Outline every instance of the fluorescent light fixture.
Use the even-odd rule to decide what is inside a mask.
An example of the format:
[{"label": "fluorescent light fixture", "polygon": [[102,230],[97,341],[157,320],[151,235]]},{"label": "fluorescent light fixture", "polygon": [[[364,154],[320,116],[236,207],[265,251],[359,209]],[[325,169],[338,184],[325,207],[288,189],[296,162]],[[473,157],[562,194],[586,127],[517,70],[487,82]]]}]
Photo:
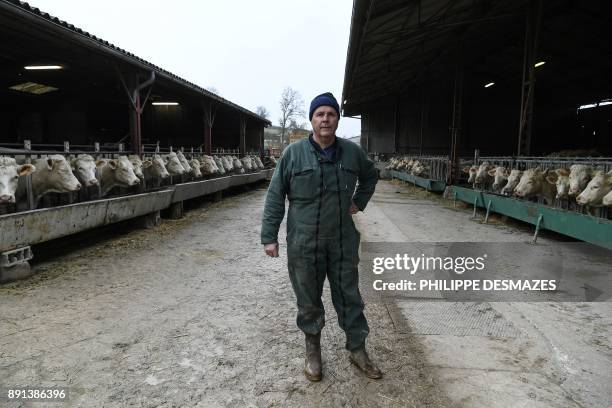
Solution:
[{"label": "fluorescent light fixture", "polygon": [[495,83],[493,82],[489,82],[491,83],[487,83],[486,85],[483,86],[486,88],[493,86]]},{"label": "fluorescent light fixture", "polygon": [[58,90],[58,88],[32,82],[27,82],[20,84],[9,87],[9,89],[23,92],[30,93],[38,95]]},{"label": "fluorescent light fixture", "polygon": [[24,69],[29,70],[55,70],[62,69],[63,67],[59,65],[32,65],[28,66],[25,66]]},{"label": "fluorescent light fixture", "polygon": [[599,103],[599,106],[603,106],[612,104],[612,100],[606,100],[608,101],[603,101]]},{"label": "fluorescent light fixture", "polygon": [[543,65],[547,62],[543,61],[541,61],[536,63],[535,62],[534,67],[538,67]]},{"label": "fluorescent light fixture", "polygon": [[159,106],[176,106],[180,104],[177,102],[152,102],[152,105]]}]

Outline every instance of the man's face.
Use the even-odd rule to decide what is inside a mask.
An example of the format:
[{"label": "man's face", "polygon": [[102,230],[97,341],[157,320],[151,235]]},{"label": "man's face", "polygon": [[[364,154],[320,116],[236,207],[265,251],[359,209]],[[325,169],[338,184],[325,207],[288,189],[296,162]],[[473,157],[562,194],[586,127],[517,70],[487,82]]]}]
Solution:
[{"label": "man's face", "polygon": [[334,108],[327,106],[320,106],[314,111],[311,123],[314,133],[323,141],[329,141],[334,137],[338,126],[339,119]]}]

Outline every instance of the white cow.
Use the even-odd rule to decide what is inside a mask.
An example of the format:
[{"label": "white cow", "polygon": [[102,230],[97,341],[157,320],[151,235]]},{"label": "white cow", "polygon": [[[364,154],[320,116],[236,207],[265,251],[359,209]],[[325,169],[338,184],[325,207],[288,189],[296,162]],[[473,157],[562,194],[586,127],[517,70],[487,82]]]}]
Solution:
[{"label": "white cow", "polygon": [[164,156],[164,164],[171,177],[172,176],[176,176],[184,174],[186,171],[182,165],[176,153],[172,152]]},{"label": "white cow", "polygon": [[470,184],[473,184],[475,180],[476,175],[478,171],[479,166],[477,165],[473,165],[468,167],[464,167],[462,170],[463,172],[469,175],[467,182]]},{"label": "white cow", "polygon": [[569,196],[574,197],[580,194],[585,188],[591,178],[593,174],[593,170],[590,166],[578,164],[573,164],[575,165],[570,166],[569,183],[570,183],[568,192]]},{"label": "white cow", "polygon": [[474,179],[475,186],[481,189],[486,189],[490,188],[493,182],[493,177],[488,173],[496,167],[492,165],[487,161],[485,161],[479,166]]},{"label": "white cow", "polygon": [[517,169],[514,169],[510,171],[506,185],[502,188],[501,193],[503,195],[512,195],[522,176],[522,171]]},{"label": "white cow", "polygon": [[18,185],[19,178],[31,173],[36,170],[35,166],[28,164],[18,165],[13,157],[0,156],[0,204],[16,203],[15,195]]},{"label": "white cow", "polygon": [[569,176],[570,173],[568,169],[563,168],[559,168],[554,170],[553,172],[549,172],[546,178],[548,182],[555,185],[557,193],[556,196],[557,199],[568,199],[569,185],[570,187]]},{"label": "white cow", "polygon": [[202,156],[201,170],[204,176],[210,176],[218,173],[220,171],[219,170],[211,156],[205,155]]},{"label": "white cow", "polygon": [[219,174],[225,174],[226,172],[226,170],[223,161],[220,157],[216,156],[213,156],[213,159],[218,168],[219,172]]},{"label": "white cow", "polygon": [[245,156],[240,159],[245,170],[246,171],[252,171],[253,169],[252,162],[249,156]]},{"label": "white cow", "polygon": [[603,200],[606,195],[612,191],[612,169],[607,173],[600,170],[595,173],[585,188],[576,198],[576,202],[582,205],[587,205],[592,207],[601,206],[603,205]]},{"label": "white cow", "polygon": [[221,156],[221,159],[223,162],[224,167],[226,172],[230,173],[233,172],[234,168],[233,164],[233,160],[231,157],[225,156]]},{"label": "white cow", "polygon": [[[31,177],[33,194],[35,207],[36,207],[42,196],[51,192],[62,193],[78,191],[82,186],[72,172],[72,168],[64,156],[60,155],[52,155],[47,157],[35,159],[33,162],[35,169]],[[20,181],[16,193],[17,200],[20,201],[27,194],[25,181]]]},{"label": "white cow", "polygon": [[144,176],[147,178],[159,178],[164,179],[169,177],[170,175],[165,166],[164,161],[162,157],[158,155],[154,155],[153,157],[146,159],[143,163]]},{"label": "white cow", "polygon": [[231,156],[233,163],[234,171],[240,174],[244,174],[245,172],[242,162],[235,156]]},{"label": "white cow", "polygon": [[493,178],[492,190],[496,192],[501,190],[503,186],[507,185],[507,181],[509,176],[509,172],[507,168],[503,166],[498,166],[488,171],[488,175]]},{"label": "white cow", "polygon": [[612,206],[612,191],[605,195],[602,201],[603,206]]},{"label": "white cow", "polygon": [[193,173],[192,170],[192,169],[188,161],[184,155],[181,151],[177,151],[179,152],[176,152],[177,157],[185,171],[185,173]]},{"label": "white cow", "polygon": [[95,161],[92,156],[85,154],[81,154],[71,160],[71,164],[72,170],[74,174],[80,182],[82,186],[89,187],[98,185],[98,180],[96,179],[95,172],[96,168]]},{"label": "white cow", "polygon": [[200,169],[201,164],[200,163],[198,159],[192,158],[193,159],[189,160],[189,163],[192,169],[192,173],[194,177],[199,178],[203,177],[202,176],[202,173]]},{"label": "white cow", "polygon": [[261,157],[255,156],[254,155],[254,159],[255,163],[259,169],[264,169],[264,167],[263,163],[260,158]]},{"label": "white cow", "polygon": [[140,179],[144,179],[143,168],[144,164],[143,162],[138,155],[129,155],[128,158],[132,165],[134,170],[134,174]]},{"label": "white cow", "polygon": [[546,180],[549,170],[542,171],[539,166],[538,167],[525,170],[518,184],[514,190],[514,194],[521,198],[529,198],[535,196],[545,198],[546,203],[550,205],[554,203],[554,199],[556,195],[556,187]]},{"label": "white cow", "polygon": [[122,187],[131,187],[140,183],[140,179],[135,175],[133,166],[126,156],[119,156],[118,159],[106,160],[108,159],[101,159],[96,162],[98,173],[98,177],[101,188],[101,196],[105,196],[112,188],[117,186]]}]

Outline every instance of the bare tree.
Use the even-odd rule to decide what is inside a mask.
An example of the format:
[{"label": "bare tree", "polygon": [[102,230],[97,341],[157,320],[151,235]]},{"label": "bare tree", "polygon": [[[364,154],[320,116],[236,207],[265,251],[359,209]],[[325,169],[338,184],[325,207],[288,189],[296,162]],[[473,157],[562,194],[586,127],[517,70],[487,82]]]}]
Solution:
[{"label": "bare tree", "polygon": [[280,101],[281,115],[279,119],[279,124],[281,128],[281,141],[283,145],[286,145],[286,141],[288,136],[288,132],[293,121],[296,125],[298,119],[305,117],[304,102],[299,92],[289,87],[288,87],[283,90]]},{"label": "bare tree", "polygon": [[255,111],[257,115],[258,115],[266,119],[269,119],[270,115],[269,111],[263,106],[257,106]]},{"label": "bare tree", "polygon": [[204,88],[208,91],[218,96],[221,96],[220,93],[216,87],[212,86],[207,86],[209,87]]}]

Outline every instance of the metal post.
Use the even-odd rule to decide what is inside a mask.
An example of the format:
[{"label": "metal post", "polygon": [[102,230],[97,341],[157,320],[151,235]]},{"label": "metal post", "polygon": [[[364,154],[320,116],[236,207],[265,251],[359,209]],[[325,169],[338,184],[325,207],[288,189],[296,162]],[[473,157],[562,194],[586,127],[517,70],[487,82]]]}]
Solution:
[{"label": "metal post", "polygon": [[[26,184],[26,189],[28,209],[31,210],[35,207],[33,191],[32,186],[32,177],[31,173],[26,176],[25,180]],[[24,140],[24,149],[30,152],[32,147],[30,140]],[[31,164],[31,154],[27,153],[25,162],[28,164]]]},{"label": "metal post", "polygon": [[216,114],[216,107],[211,102],[202,103],[204,114],[203,118],[204,122],[204,150],[206,155],[212,155],[212,128],[215,120]]},{"label": "metal post", "polygon": [[425,125],[427,118],[427,107],[428,109],[427,101],[425,95],[424,87],[421,85],[421,113],[420,120],[419,151],[419,155],[423,155],[423,149],[424,133]]},{"label": "metal post", "polygon": [[395,103],[394,122],[394,152],[396,153],[400,153],[399,148],[400,148],[399,143],[399,133],[400,129],[399,120],[400,108],[399,95],[396,99]]},{"label": "metal post", "polygon": [[458,177],[459,165],[458,148],[458,144],[461,133],[462,110],[463,90],[463,64],[462,60],[463,44],[461,41],[458,47],[458,53],[455,70],[455,75],[453,101],[453,111],[451,129],[450,160],[450,165],[448,169],[447,180],[447,184],[454,184]]},{"label": "metal post", "polygon": [[540,228],[541,222],[543,218],[543,214],[539,214],[533,238],[532,243],[536,243],[538,235]]},{"label": "metal post", "polygon": [[[152,86],[155,80],[155,72],[151,70],[149,79],[141,83],[137,72],[128,79],[128,84],[118,67],[116,69],[118,75],[130,102],[130,116],[129,120],[131,140],[133,153],[142,157],[141,115],[151,92]],[[139,92],[148,87],[147,93],[144,99],[142,100]]]},{"label": "metal post", "polygon": [[246,152],[246,119],[245,117],[241,115],[240,120],[240,132],[239,149],[239,153],[243,156]]},{"label": "metal post", "polygon": [[490,210],[492,202],[492,200],[489,200],[487,204],[486,213],[484,221],[485,225],[488,221],[489,215],[490,214]]},{"label": "metal post", "polygon": [[522,79],[521,98],[517,153],[518,156],[530,154],[534,99],[535,85],[535,67],[538,39],[541,22],[543,4],[542,0],[531,0],[528,5],[526,20],[526,25],[524,49],[524,55]]}]

